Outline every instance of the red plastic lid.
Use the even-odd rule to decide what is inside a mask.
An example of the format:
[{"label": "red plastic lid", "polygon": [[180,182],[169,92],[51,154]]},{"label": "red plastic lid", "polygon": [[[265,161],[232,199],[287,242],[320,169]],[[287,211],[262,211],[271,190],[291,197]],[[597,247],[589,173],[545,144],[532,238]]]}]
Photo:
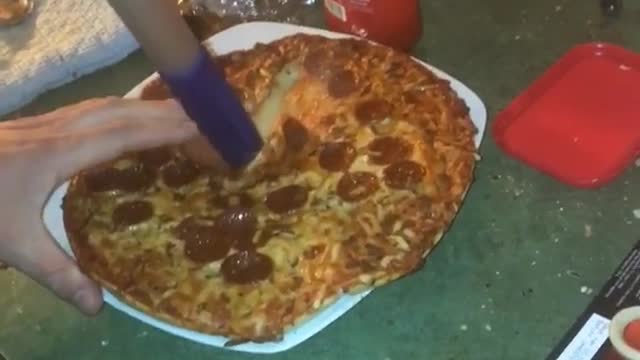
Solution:
[{"label": "red plastic lid", "polygon": [[493,135],[498,145],[510,155],[570,185],[583,188],[592,188],[600,186],[612,180],[640,154],[640,55],[611,44],[593,43],[578,46],[572,49],[497,116],[493,126]]},{"label": "red plastic lid", "polygon": [[640,320],[636,319],[629,323],[625,328],[623,333],[623,337],[626,343],[635,350],[640,351]]}]

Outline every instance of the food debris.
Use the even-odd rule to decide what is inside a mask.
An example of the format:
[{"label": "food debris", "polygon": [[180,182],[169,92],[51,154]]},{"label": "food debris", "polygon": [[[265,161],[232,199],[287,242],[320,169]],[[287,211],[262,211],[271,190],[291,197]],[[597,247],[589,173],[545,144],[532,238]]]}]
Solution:
[{"label": "food debris", "polygon": [[496,275],[499,276],[500,276],[500,271],[496,271]]},{"label": "food debris", "polygon": [[584,235],[586,238],[590,238],[592,235],[592,226],[588,224],[585,224],[584,227]]},{"label": "food debris", "polygon": [[102,340],[101,342],[101,346],[106,347],[108,344],[109,346],[109,341],[107,340]]},{"label": "food debris", "polygon": [[481,307],[481,309],[486,309],[486,305],[484,304],[482,304]]},{"label": "food debris", "polygon": [[637,160],[636,158],[635,165],[636,167],[640,167],[640,158],[638,158]]},{"label": "food debris", "polygon": [[578,278],[578,279],[581,278],[581,274],[574,270],[566,270],[566,274],[571,277]]},{"label": "food debris", "polygon": [[21,305],[17,305],[16,308],[16,312],[20,315],[22,315],[24,312],[23,306]]},{"label": "food debris", "polygon": [[553,239],[554,243],[558,243],[559,242],[559,238],[557,237]]},{"label": "food debris", "polygon": [[144,331],[138,334],[136,335],[139,337],[146,337],[148,335],[147,331]]},{"label": "food debris", "polygon": [[532,261],[531,264],[531,266],[534,266],[538,263],[536,261]]},{"label": "food debris", "polygon": [[468,329],[468,326],[466,324],[462,324],[460,327],[460,330],[465,331],[469,330]]},{"label": "food debris", "polygon": [[589,295],[593,293],[593,289],[590,288],[586,286],[582,286],[580,289],[580,292],[583,294]]},{"label": "food debris", "polygon": [[640,208],[633,210],[633,214],[636,219],[640,219]]},{"label": "food debris", "polygon": [[521,38],[521,36],[519,35],[515,35],[514,39],[516,40],[520,40]]},{"label": "food debris", "polygon": [[562,11],[563,7],[562,5],[558,5],[555,7],[555,11],[558,12]]},{"label": "food debris", "polygon": [[485,326],[485,330],[490,332],[491,330],[492,332],[492,328],[490,324],[486,324]]}]

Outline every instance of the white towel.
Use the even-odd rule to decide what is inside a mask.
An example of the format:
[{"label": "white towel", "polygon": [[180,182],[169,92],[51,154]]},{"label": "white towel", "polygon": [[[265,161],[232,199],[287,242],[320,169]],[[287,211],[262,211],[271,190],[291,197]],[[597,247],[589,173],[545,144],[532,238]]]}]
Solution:
[{"label": "white towel", "polygon": [[138,48],[138,44],[105,0],[36,0],[34,12],[24,22],[16,26],[0,30],[0,115],[13,111],[28,103],[42,93],[121,60]]}]

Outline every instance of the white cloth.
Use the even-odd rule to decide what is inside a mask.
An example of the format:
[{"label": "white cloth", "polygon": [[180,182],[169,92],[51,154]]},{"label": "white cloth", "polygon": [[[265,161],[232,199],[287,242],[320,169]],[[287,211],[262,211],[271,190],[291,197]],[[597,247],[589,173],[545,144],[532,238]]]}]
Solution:
[{"label": "white cloth", "polygon": [[0,115],[13,111],[28,103],[42,93],[121,60],[138,48],[138,44],[111,8],[106,0],[35,0],[35,8],[29,18],[19,25],[7,28],[0,28]]}]

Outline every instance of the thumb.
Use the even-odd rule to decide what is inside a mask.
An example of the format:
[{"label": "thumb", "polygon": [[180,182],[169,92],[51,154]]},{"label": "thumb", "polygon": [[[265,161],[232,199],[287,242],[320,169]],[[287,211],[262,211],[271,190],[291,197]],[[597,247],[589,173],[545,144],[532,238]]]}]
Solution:
[{"label": "thumb", "polygon": [[92,315],[99,311],[103,303],[101,291],[95,283],[80,271],[75,262],[60,249],[49,236],[43,227],[40,236],[34,239],[19,239],[28,243],[29,246],[20,247],[23,253],[10,257],[13,266],[53,292],[62,299],[72,304],[85,314]]}]

